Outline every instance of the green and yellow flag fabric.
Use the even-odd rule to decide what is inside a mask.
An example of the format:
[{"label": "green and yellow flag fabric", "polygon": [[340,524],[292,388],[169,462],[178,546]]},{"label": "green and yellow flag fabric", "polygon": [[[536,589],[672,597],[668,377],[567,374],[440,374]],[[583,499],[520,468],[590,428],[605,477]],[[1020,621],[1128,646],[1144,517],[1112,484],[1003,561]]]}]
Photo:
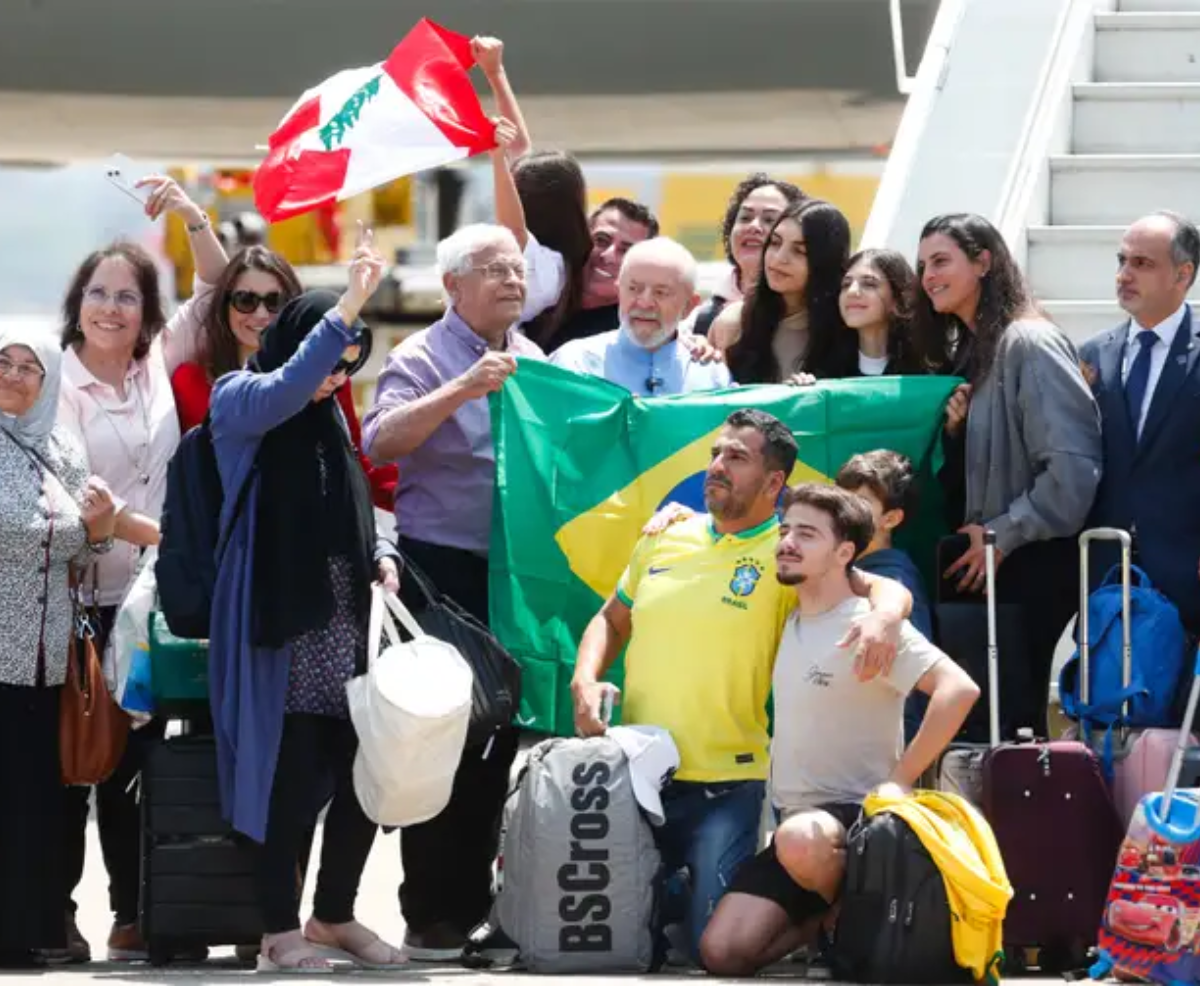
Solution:
[{"label": "green and yellow flag fabric", "polygon": [[[714,438],[727,415],[740,408],[755,406],[788,424],[799,443],[799,460],[789,482],[830,481],[850,455],[885,447],[909,456],[929,477],[945,402],[958,380],[944,377],[894,377],[830,381],[812,387],[758,386],[666,398],[642,399],[602,379],[581,376],[542,362],[525,360],[491,401],[496,477],[490,558],[491,628],[523,668],[522,726],[563,736],[574,734],[569,687],[578,642],[587,624],[614,589],[647,519],[672,500],[703,512],[703,482]],[[896,546],[919,546],[913,558],[932,556],[932,544],[940,532],[940,501],[934,483],[924,482],[920,514],[905,524]],[[619,685],[620,668],[611,676]]]}]

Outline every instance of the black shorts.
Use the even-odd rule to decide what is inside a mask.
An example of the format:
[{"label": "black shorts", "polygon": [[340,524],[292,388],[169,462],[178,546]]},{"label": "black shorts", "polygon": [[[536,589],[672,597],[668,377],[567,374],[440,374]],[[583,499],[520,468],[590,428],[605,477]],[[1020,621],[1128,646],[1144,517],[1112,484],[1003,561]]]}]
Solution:
[{"label": "black shorts", "polygon": [[[769,900],[779,905],[795,925],[824,914],[831,906],[821,895],[796,883],[777,858],[773,839],[771,844],[739,868],[728,889],[728,893],[741,893]],[[856,802],[835,802],[818,806],[817,810],[825,811],[839,821],[847,831],[859,818],[862,806]]]}]

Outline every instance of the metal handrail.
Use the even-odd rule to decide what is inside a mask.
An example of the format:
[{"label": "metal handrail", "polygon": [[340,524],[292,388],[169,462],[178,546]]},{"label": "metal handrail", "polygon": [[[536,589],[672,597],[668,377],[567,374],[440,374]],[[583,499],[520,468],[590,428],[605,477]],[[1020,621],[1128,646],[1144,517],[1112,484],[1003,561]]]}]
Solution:
[{"label": "metal handrail", "polygon": [[901,7],[901,0],[889,0],[889,12],[892,40],[893,55],[897,88],[900,94],[909,96],[915,87],[916,77],[908,75],[905,49]]}]

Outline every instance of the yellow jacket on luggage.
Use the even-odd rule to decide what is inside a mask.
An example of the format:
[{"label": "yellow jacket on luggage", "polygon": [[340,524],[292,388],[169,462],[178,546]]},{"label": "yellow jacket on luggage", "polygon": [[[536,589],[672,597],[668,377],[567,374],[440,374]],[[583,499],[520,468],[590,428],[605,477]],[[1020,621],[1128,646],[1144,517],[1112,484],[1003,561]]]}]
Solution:
[{"label": "yellow jacket on luggage", "polygon": [[952,915],[952,936],[955,958],[958,964],[971,972],[976,980],[997,981],[1002,949],[1002,922],[1013,891],[991,828],[981,814],[960,796],[946,792],[916,791],[907,796],[870,794],[863,806],[868,817],[884,811],[895,813],[913,829],[943,875]]}]

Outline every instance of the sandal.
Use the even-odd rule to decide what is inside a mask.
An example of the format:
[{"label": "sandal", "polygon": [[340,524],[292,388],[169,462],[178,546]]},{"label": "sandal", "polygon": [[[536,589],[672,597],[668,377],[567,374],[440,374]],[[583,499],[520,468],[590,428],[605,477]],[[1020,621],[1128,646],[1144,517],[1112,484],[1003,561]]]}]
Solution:
[{"label": "sandal", "polygon": [[[378,935],[356,922],[352,933],[361,934],[361,941],[354,943],[330,943],[314,940],[306,934],[306,940],[315,953],[326,959],[347,961],[360,968],[375,971],[387,971],[406,967],[410,961],[408,954],[385,941]],[[322,930],[332,929],[330,925],[323,925]]]},{"label": "sandal", "polygon": [[334,967],[320,951],[305,940],[298,942],[278,939],[268,945],[264,944],[257,957],[256,972],[263,973],[304,974],[326,974],[334,972]]}]

